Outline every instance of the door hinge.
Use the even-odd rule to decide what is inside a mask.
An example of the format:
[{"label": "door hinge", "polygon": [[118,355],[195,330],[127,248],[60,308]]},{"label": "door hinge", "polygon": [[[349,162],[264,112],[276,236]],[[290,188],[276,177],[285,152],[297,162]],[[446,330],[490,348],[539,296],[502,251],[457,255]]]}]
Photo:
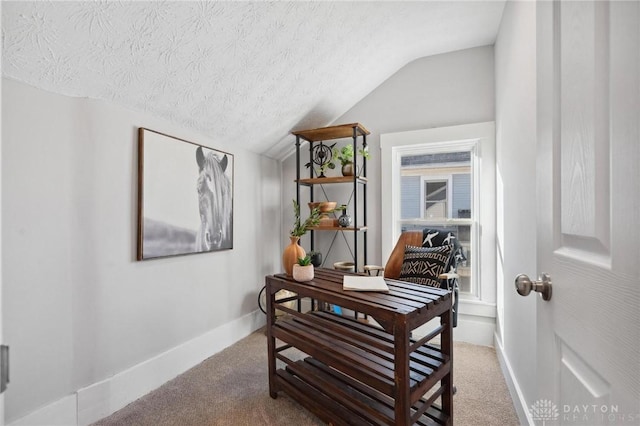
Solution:
[{"label": "door hinge", "polygon": [[3,393],[6,389],[9,382],[9,346],[5,345],[0,345],[0,393]]}]

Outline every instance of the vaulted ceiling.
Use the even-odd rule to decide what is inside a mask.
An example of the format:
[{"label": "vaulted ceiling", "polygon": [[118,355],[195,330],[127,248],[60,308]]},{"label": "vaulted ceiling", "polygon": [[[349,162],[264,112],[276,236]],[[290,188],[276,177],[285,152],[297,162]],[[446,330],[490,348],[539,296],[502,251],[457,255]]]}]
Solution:
[{"label": "vaulted ceiling", "polygon": [[290,149],[289,132],[293,129],[320,127],[331,123],[407,63],[421,57],[494,43],[504,6],[502,1],[352,2],[129,2],[125,1],[31,2],[2,2],[3,75],[46,90],[66,95],[102,99],[162,117],[179,125],[194,129],[224,143],[239,143],[249,150],[275,157]]}]

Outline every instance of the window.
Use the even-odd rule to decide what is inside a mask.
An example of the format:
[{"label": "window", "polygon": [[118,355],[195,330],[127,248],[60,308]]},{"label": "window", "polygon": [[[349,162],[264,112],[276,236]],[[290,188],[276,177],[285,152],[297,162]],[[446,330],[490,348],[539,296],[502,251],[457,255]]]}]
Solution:
[{"label": "window", "polygon": [[385,134],[381,135],[381,174],[382,182],[381,237],[382,258],[387,259],[402,231],[414,229],[449,229],[455,232],[463,248],[467,260],[458,266],[461,301],[461,313],[471,315],[494,316],[496,291],[495,190],[495,127],[493,123],[478,123],[467,125]]},{"label": "window", "polygon": [[447,199],[448,181],[434,180],[426,180],[424,187],[425,207],[423,217],[428,218],[440,218],[442,219],[447,217]]},{"label": "window", "polygon": [[400,163],[401,187],[400,202],[402,212],[398,225],[402,231],[408,230],[437,229],[454,231],[467,260],[458,266],[460,291],[469,294],[475,294],[472,275],[473,255],[472,247],[476,244],[475,232],[478,228],[472,216],[473,174],[473,145],[469,149],[443,152],[432,152],[433,147],[425,146],[410,151],[401,155]]}]

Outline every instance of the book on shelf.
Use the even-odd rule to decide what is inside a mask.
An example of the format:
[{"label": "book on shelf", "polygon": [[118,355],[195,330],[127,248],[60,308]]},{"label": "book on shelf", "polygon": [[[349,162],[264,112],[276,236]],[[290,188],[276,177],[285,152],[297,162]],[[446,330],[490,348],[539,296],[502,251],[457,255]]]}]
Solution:
[{"label": "book on shelf", "polygon": [[354,291],[377,291],[388,292],[389,290],[383,276],[359,276],[345,275],[343,278],[343,290]]}]

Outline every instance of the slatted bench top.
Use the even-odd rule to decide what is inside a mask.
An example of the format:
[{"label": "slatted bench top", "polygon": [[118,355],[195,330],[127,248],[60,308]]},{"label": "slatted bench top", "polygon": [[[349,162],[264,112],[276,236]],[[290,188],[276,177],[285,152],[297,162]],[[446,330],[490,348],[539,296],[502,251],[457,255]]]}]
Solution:
[{"label": "slatted bench top", "polygon": [[303,297],[309,297],[365,314],[370,315],[389,333],[393,333],[393,323],[400,320],[405,321],[411,330],[448,309],[451,303],[451,293],[447,290],[389,279],[385,279],[390,292],[373,292],[343,290],[342,285],[344,272],[325,268],[316,268],[314,280],[301,283],[297,282],[291,277],[284,274],[277,274],[269,278],[272,285],[292,291]]}]

